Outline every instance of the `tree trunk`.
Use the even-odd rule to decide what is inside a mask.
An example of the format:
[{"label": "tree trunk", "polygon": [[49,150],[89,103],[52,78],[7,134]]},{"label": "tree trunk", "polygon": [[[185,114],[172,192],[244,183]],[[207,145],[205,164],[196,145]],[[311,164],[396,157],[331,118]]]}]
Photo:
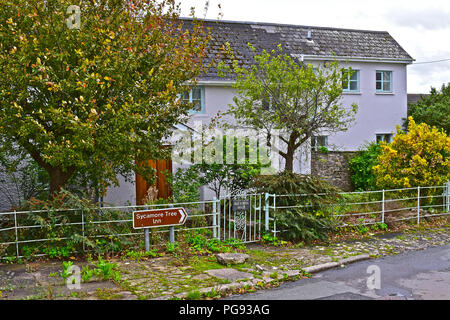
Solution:
[{"label": "tree trunk", "polygon": [[288,148],[287,153],[286,151],[285,162],[285,166],[284,171],[291,172],[293,172],[293,168],[294,154],[295,150],[291,149],[293,148]]},{"label": "tree trunk", "polygon": [[285,154],[284,153],[285,163],[285,167],[284,171],[293,172],[294,153],[298,147],[296,145],[296,141],[299,135],[296,131],[295,131],[291,133],[287,146],[287,150]]},{"label": "tree trunk", "polygon": [[72,168],[65,171],[58,167],[50,167],[48,171],[50,178],[50,198],[52,198],[58,193],[59,193],[66,184],[73,174],[75,170]]}]

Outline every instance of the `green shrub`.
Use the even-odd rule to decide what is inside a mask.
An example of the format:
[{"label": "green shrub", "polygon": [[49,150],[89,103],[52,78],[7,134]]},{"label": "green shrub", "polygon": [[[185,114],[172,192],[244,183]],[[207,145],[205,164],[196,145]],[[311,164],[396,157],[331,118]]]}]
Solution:
[{"label": "green shrub", "polygon": [[254,178],[251,183],[251,187],[255,189],[258,192],[282,195],[291,194],[324,194],[327,196],[336,196],[341,190],[331,185],[321,178],[309,175],[301,175],[286,171],[275,175],[259,175]]},{"label": "green shrub", "polygon": [[332,216],[331,204],[335,203],[340,198],[339,194],[340,190],[321,179],[317,177],[306,175],[301,175],[288,172],[284,172],[277,175],[267,176],[259,176],[253,181],[253,185],[257,192],[267,192],[271,194],[282,195],[292,195],[290,196],[276,197],[276,207],[294,207],[286,209],[277,209],[276,218],[277,230],[281,230],[279,237],[286,240],[310,242],[314,240],[319,240],[326,241],[328,238],[328,233],[332,230],[336,224]]},{"label": "green shrub", "polygon": [[[37,254],[44,253],[49,258],[63,259],[78,253],[82,253],[86,250],[92,251],[97,254],[111,254],[136,245],[131,238],[117,236],[132,232],[132,226],[128,223],[92,223],[96,221],[109,221],[129,219],[129,213],[118,210],[98,210],[98,206],[87,199],[83,199],[65,190],[52,199],[44,201],[35,199],[27,202],[21,209],[29,212],[17,214],[17,223],[21,226],[39,226],[31,228],[22,228],[18,230],[18,239],[23,240],[50,239],[47,241],[35,242],[19,247],[20,253],[28,259]],[[13,241],[15,237],[14,233],[4,234],[0,240],[4,242]],[[14,246],[8,246],[5,255],[15,255]],[[80,223],[84,219],[84,230]]]},{"label": "green shrub", "polygon": [[377,190],[376,182],[376,178],[373,172],[372,168],[378,164],[378,156],[381,155],[381,148],[379,144],[375,142],[373,142],[363,146],[349,162],[349,168],[351,175],[351,179],[355,190],[365,191],[370,190]]},{"label": "green shrub", "polygon": [[312,212],[306,212],[298,208],[293,208],[284,210],[279,214],[277,212],[277,229],[282,230],[281,235],[284,239],[297,241],[300,240],[309,243],[315,240],[328,241],[329,232],[333,232],[337,225],[335,220],[330,216],[320,216],[316,215]]}]

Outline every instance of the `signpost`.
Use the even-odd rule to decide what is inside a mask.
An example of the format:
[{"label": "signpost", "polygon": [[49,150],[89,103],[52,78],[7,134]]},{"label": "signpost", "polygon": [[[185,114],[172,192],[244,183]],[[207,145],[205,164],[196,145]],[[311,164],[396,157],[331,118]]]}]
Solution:
[{"label": "signpost", "polygon": [[180,207],[178,208],[167,208],[163,209],[143,210],[133,212],[133,229],[144,229],[145,239],[145,247],[146,251],[149,251],[150,244],[149,241],[149,228],[171,226],[170,238],[170,242],[173,243],[174,241],[174,226],[184,224],[187,218],[187,214],[184,208]]},{"label": "signpost", "polygon": [[133,211],[133,228],[136,229],[148,228],[170,226],[181,225],[185,223],[187,216],[185,209],[180,207],[181,208],[170,208],[149,210]]}]

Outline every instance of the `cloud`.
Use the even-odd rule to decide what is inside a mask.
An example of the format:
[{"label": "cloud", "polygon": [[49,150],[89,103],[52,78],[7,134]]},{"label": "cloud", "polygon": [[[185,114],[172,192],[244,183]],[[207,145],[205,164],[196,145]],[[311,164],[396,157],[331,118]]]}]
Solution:
[{"label": "cloud", "polygon": [[393,10],[387,13],[386,14],[386,18],[392,23],[399,26],[412,28],[417,29],[435,30],[450,29],[450,10],[446,10],[442,8],[429,8],[421,10],[414,10],[403,8],[399,10]]}]

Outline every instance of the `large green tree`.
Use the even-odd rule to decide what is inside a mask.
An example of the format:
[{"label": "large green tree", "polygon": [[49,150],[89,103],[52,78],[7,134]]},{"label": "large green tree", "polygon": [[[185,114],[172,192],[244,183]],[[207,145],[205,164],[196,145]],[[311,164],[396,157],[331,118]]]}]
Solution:
[{"label": "large green tree", "polygon": [[198,23],[189,32],[183,28],[179,19],[180,7],[173,0],[4,0],[0,4],[0,127],[1,151],[8,159],[16,159],[22,154],[27,154],[49,173],[51,195],[59,191],[76,172],[84,172],[104,187],[109,183],[117,183],[117,174],[125,174],[135,171],[149,178],[152,170],[135,165],[142,160],[161,157],[160,145],[174,124],[183,120],[192,106],[178,99],[178,95],[194,85],[193,79],[201,72],[202,61],[209,38]]},{"label": "large green tree", "polygon": [[284,53],[280,45],[277,50],[258,52],[250,45],[251,49],[255,52],[254,61],[250,67],[242,67],[235,59],[231,66],[221,63],[218,68],[223,74],[232,73],[236,76],[234,102],[227,113],[233,115],[240,125],[266,132],[269,138],[276,129],[280,133],[279,138],[281,142],[278,152],[285,160],[285,171],[292,172],[295,152],[315,134],[324,131],[329,133],[346,130],[354,118],[357,108],[355,104],[348,108],[341,105],[342,89],[342,84],[348,76],[348,71],[340,67],[336,61],[328,63],[326,67],[316,67],[302,63],[297,59]]},{"label": "large green tree", "polygon": [[[445,131],[447,135],[450,135],[450,82],[447,85],[443,84],[440,91],[435,88],[431,88],[430,94],[427,96],[423,96],[422,99],[415,103],[410,105],[408,109],[408,117],[412,116],[416,123],[425,123],[431,126],[434,126]],[[407,128],[408,124],[408,119],[405,119],[404,128]]]}]

